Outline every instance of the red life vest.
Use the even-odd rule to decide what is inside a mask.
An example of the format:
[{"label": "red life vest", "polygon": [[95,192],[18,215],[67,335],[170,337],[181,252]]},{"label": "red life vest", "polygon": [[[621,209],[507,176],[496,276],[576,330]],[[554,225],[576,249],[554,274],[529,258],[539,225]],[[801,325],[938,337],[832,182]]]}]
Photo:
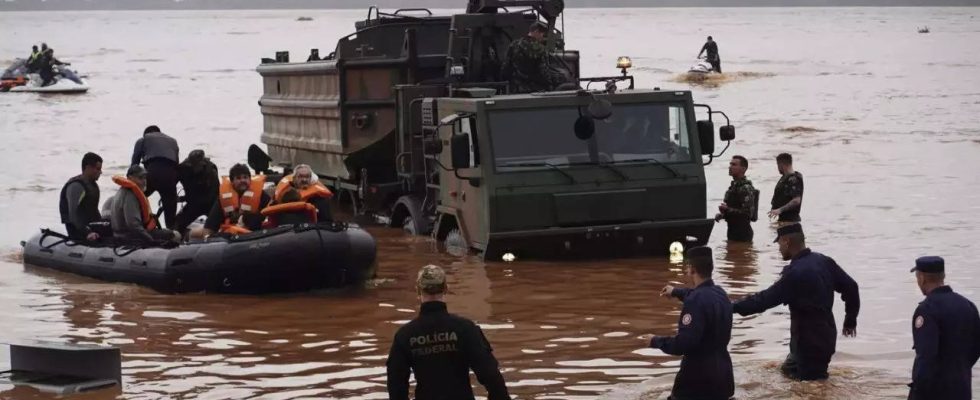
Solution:
[{"label": "red life vest", "polygon": [[311,223],[317,223],[317,208],[311,204],[304,202],[291,202],[267,207],[261,211],[262,215],[268,217],[267,221],[262,225],[265,227],[275,227],[279,225],[279,215],[291,212],[305,212],[308,218]]},{"label": "red life vest", "polygon": [[219,203],[226,218],[220,229],[223,232],[235,234],[241,234],[248,233],[251,231],[238,225],[236,221],[232,221],[230,216],[240,211],[242,213],[258,213],[261,206],[261,199],[266,177],[263,175],[258,175],[251,178],[248,189],[240,196],[235,190],[231,181],[228,177],[222,177],[221,184],[219,190]]},{"label": "red life vest", "polygon": [[[303,202],[305,202],[314,197],[321,197],[329,199],[333,196],[333,193],[320,182],[315,182],[304,189],[297,189]],[[290,188],[293,181],[293,173],[282,178],[278,184],[275,191],[274,200],[275,203],[281,203],[283,194]]]},{"label": "red life vest", "polygon": [[112,181],[124,189],[129,189],[138,199],[140,206],[142,222],[146,230],[153,230],[157,228],[156,220],[152,216],[148,199],[146,197],[142,189],[134,182],[125,177],[116,175],[112,177]]}]

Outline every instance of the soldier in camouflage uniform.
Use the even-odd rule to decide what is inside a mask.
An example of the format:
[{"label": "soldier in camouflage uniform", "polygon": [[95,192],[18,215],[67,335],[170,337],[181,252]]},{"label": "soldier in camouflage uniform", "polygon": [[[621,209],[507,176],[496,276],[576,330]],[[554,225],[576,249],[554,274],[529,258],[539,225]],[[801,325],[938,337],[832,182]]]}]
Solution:
[{"label": "soldier in camouflage uniform", "polygon": [[531,25],[528,35],[512,42],[507,50],[506,59],[502,72],[502,77],[510,82],[510,93],[527,93],[552,90],[559,83],[560,79],[555,72],[551,70],[549,63],[549,56],[544,39],[548,29],[547,25],[539,21]]},{"label": "soldier in camouflage uniform", "polygon": [[745,176],[748,166],[748,161],[744,157],[737,155],[732,158],[729,167],[729,174],[734,179],[725,195],[724,200],[719,207],[719,212],[715,218],[716,222],[724,219],[728,225],[728,241],[751,242],[754,234],[750,222],[754,219],[756,191],[751,182]]},{"label": "soldier in camouflage uniform", "polygon": [[778,216],[778,222],[799,222],[803,191],[803,178],[801,174],[793,169],[792,156],[787,153],[782,153],[777,156],[777,167],[781,177],[775,188],[771,203],[772,209],[768,214],[770,218]]}]

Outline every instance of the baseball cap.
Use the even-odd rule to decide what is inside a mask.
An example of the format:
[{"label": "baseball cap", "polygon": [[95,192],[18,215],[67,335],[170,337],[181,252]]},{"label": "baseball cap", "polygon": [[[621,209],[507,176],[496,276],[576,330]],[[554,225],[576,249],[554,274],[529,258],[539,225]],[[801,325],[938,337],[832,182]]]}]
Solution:
[{"label": "baseball cap", "polygon": [[910,272],[919,271],[926,273],[944,273],[944,260],[942,257],[934,256],[924,256],[916,259],[915,267],[911,268]]},{"label": "baseball cap", "polygon": [[446,282],[446,275],[444,270],[438,266],[429,264],[423,267],[419,272],[417,278],[417,287],[422,290],[429,289],[439,289],[445,286]]}]

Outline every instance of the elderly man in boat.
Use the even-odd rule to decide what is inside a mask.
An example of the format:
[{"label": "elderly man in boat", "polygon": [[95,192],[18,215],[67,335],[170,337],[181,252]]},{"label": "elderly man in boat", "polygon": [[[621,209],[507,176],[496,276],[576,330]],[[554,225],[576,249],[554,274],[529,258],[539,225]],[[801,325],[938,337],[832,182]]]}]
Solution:
[{"label": "elderly man in boat", "polygon": [[300,164],[295,167],[292,174],[284,176],[279,182],[276,187],[274,198],[274,204],[280,204],[287,203],[283,198],[284,194],[291,190],[297,191],[300,197],[300,201],[310,204],[316,209],[316,222],[327,222],[332,221],[332,217],[329,200],[333,195],[331,191],[318,180],[311,167],[306,164]]}]

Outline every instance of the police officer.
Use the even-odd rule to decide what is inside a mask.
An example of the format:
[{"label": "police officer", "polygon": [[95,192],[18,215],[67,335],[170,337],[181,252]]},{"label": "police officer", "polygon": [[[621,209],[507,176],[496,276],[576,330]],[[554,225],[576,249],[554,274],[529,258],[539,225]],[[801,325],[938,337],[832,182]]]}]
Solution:
[{"label": "police officer", "polygon": [[775,188],[771,202],[772,210],[767,214],[771,218],[778,216],[778,222],[800,222],[800,210],[802,202],[803,190],[803,178],[801,174],[793,169],[793,165],[792,156],[787,153],[781,153],[776,158],[777,164],[777,168],[781,176]]},{"label": "police officer", "polygon": [[703,46],[697,57],[700,58],[703,53],[707,52],[707,58],[708,62],[712,65],[713,70],[718,73],[722,73],[720,61],[720,57],[717,44],[710,35],[709,37],[708,35],[706,43]]},{"label": "police officer", "polygon": [[42,54],[39,50],[37,45],[33,45],[31,53],[26,62],[27,70],[29,73],[37,71],[39,67],[39,62]]},{"label": "police officer", "polygon": [[916,356],[913,366],[909,400],[935,399],[954,400],[967,400],[971,398],[971,371],[980,356],[980,317],[976,306],[966,298],[956,293],[944,283],[944,261],[940,256],[919,257],[913,270],[920,290],[926,297],[916,309],[913,318],[913,337]]},{"label": "police officer", "polygon": [[560,83],[556,74],[549,68],[549,56],[544,39],[549,27],[545,23],[538,21],[531,25],[527,35],[511,43],[507,50],[505,63],[502,69],[502,77],[510,83],[510,91],[516,93],[527,93],[551,90]]},{"label": "police officer", "polygon": [[421,304],[420,315],[397,331],[387,361],[387,386],[390,400],[409,400],[409,377],[413,371],[416,381],[415,400],[451,399],[456,400],[473,400],[474,396],[470,385],[469,370],[473,370],[479,382],[486,388],[489,400],[505,400],[510,398],[490,345],[480,328],[470,320],[448,313],[444,298],[447,288],[445,272],[439,266],[429,265],[421,269],[417,278],[417,291]]},{"label": "police officer", "polygon": [[754,218],[757,194],[752,182],[745,177],[748,166],[748,161],[744,156],[736,155],[731,160],[729,166],[729,174],[733,179],[725,194],[724,201],[719,206],[719,212],[715,217],[716,222],[724,219],[728,226],[727,236],[729,241],[751,242],[754,234],[750,223]]},{"label": "police officer", "polygon": [[711,249],[703,246],[690,249],[687,253],[689,264],[684,271],[695,288],[678,288],[668,285],[663,288],[661,296],[676,297],[684,302],[676,337],[654,336],[650,342],[650,347],[660,349],[667,354],[683,356],[679,370],[676,376],[670,399],[675,400],[695,399],[702,400],[728,400],[734,393],[734,382],[732,364],[727,348],[731,337],[732,321],[732,304],[722,288],[715,285],[711,277],[713,269],[713,259]]},{"label": "police officer", "polygon": [[791,262],[784,267],[778,280],[771,287],[735,303],[734,311],[743,316],[760,313],[784,303],[789,306],[791,318],[790,352],[782,366],[782,372],[792,379],[803,380],[819,380],[828,378],[827,369],[836,347],[836,327],[833,312],[834,292],[840,293],[845,305],[845,315],[842,332],[844,336],[855,336],[860,302],[858,285],[832,258],[812,251],[806,246],[801,224],[792,224],[778,228],[776,241],[783,259]]}]

